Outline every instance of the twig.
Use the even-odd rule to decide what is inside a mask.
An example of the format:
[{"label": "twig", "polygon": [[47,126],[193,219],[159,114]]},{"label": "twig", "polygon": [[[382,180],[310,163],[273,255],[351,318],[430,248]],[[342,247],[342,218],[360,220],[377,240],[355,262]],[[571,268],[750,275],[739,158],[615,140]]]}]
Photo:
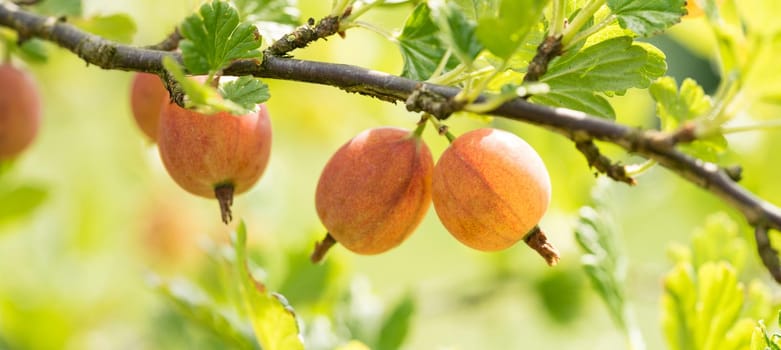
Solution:
[{"label": "twig", "polygon": [[178,28],[175,28],[173,32],[160,42],[156,44],[152,45],[146,46],[144,48],[152,50],[168,51],[172,51],[178,49],[179,43],[183,38]]},{"label": "twig", "polygon": [[[659,164],[688,181],[712,193],[740,211],[752,226],[761,226],[763,236],[768,229],[781,230],[781,209],[751,193],[736,183],[725,170],[716,165],[688,155],[676,150],[674,142],[663,142],[670,139],[670,134],[654,130],[641,130],[576,111],[533,104],[518,98],[505,103],[489,113],[496,116],[536,125],[574,139],[575,135],[583,135],[592,139],[612,143],[646,158],[656,160]],[[307,61],[265,55],[263,62],[252,60],[239,60],[223,71],[225,75],[252,75],[260,77],[306,82],[331,86],[392,102],[408,102],[410,96],[423,85],[432,94],[440,95],[444,101],[451,99],[460,92],[458,88],[429,84],[349,65]],[[161,74],[163,70],[162,58],[167,55],[181,61],[181,56],[175,53],[144,49],[118,44],[88,33],[53,18],[36,15],[21,9],[11,3],[0,3],[0,25],[16,30],[21,35],[48,40],[76,54],[87,62],[102,68],[145,72]],[[770,259],[778,256],[767,250],[768,244],[759,247],[766,264],[772,266]],[[433,114],[438,111],[429,110],[432,106],[421,104],[420,109]],[[479,97],[476,102],[484,101],[484,97]]]},{"label": "twig", "polygon": [[296,49],[305,47],[316,40],[323,39],[334,34],[338,33],[340,24],[341,17],[335,16],[329,16],[322,19],[314,26],[314,19],[310,18],[307,24],[296,29],[293,33],[287,34],[277,40],[265,51],[267,55],[278,56],[282,56]]},{"label": "twig", "polygon": [[778,258],[778,253],[772,246],[768,234],[768,229],[764,225],[760,224],[755,227],[755,238],[757,245],[758,253],[762,261],[774,279],[779,283],[781,283],[781,264]]}]

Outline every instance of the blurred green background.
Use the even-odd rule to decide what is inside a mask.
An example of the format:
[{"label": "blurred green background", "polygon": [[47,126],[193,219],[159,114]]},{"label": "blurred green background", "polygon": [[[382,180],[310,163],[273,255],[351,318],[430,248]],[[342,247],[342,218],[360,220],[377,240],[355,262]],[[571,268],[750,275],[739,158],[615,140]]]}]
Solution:
[{"label": "blurred green background", "polygon": [[[253,257],[263,272],[259,276],[274,290],[280,290],[303,318],[306,334],[340,334],[340,316],[348,294],[353,297],[351,312],[370,318],[382,315],[406,295],[412,296],[416,305],[405,349],[545,349],[562,348],[623,349],[626,339],[614,326],[602,302],[592,290],[580,266],[580,252],[572,238],[578,208],[591,203],[591,191],[598,181],[570,140],[530,125],[457,116],[447,122],[456,135],[491,123],[518,133],[537,149],[548,166],[554,188],[552,206],[541,224],[562,254],[561,264],[552,269],[522,243],[500,253],[479,253],[460,244],[443,229],[432,208],[418,230],[402,246],[379,256],[357,256],[338,246],[330,252],[325,266],[310,266],[306,256],[323,233],[314,208],[314,192],[320,170],[339,146],[365,128],[388,125],[412,128],[419,117],[402,107],[323,86],[267,80],[273,97],[269,102],[274,137],[270,165],[258,185],[234,201],[234,217],[246,220]],[[184,317],[149,284],[150,276],[206,281],[212,262],[203,250],[204,242],[225,242],[232,227],[221,225],[216,202],[188,195],[167,176],[154,146],[149,145],[132,121],[128,98],[132,73],[102,70],[85,64],[73,54],[52,46],[48,63],[28,66],[40,87],[45,123],[35,143],[0,180],[0,187],[29,186],[45,189],[47,198],[29,217],[0,221],[0,349],[156,349],[225,347],[224,342]],[[630,263],[626,287],[650,350],[665,346],[659,323],[662,275],[671,267],[666,254],[670,242],[687,243],[692,232],[712,213],[723,211],[740,223],[743,234],[750,234],[741,217],[714,197],[658,167],[643,175],[635,188],[606,181],[602,186],[609,211],[623,233],[622,244]],[[319,41],[295,54],[299,58],[352,64],[397,74],[403,65],[396,46],[375,34],[357,29],[345,37]],[[146,45],[159,41],[196,7],[196,0],[92,1],[84,1],[85,15],[128,13],[138,26],[133,44]],[[724,158],[744,165],[744,186],[772,202],[781,198],[781,171],[773,151],[781,146],[777,132],[730,135],[731,151]],[[711,92],[717,81],[707,60],[692,52],[709,53],[708,42],[689,35],[697,23],[684,23],[678,34],[651,40],[667,53],[671,74],[679,80],[692,75]],[[643,90],[612,99],[621,123],[650,127],[656,125],[653,103]],[[402,26],[409,8],[403,7],[368,14],[365,19],[391,31]],[[329,12],[330,1],[299,0],[303,18],[323,16]],[[429,129],[424,136],[436,158],[445,149],[447,141]],[[624,162],[639,162],[606,145],[605,152]],[[761,272],[757,257],[749,256],[749,268]]]}]

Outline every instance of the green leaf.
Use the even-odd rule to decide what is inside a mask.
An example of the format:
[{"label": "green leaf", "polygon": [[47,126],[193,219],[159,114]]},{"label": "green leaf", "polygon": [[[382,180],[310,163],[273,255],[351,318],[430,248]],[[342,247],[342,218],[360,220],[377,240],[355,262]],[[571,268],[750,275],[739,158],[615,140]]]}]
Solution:
[{"label": "green leaf", "polygon": [[131,43],[137,29],[135,23],[131,17],[125,14],[115,14],[103,16],[99,15],[88,18],[73,19],[70,23],[86,31],[103,37],[107,39],[116,41],[122,43]]},{"label": "green leaf", "polygon": [[497,16],[483,16],[479,20],[476,32],[477,37],[482,44],[492,53],[498,57],[505,59],[509,58],[523,44],[528,33],[539,21],[543,11],[549,0],[501,0]]},{"label": "green leaf", "polygon": [[611,221],[605,216],[590,207],[583,207],[580,211],[580,218],[575,230],[575,237],[578,244],[584,252],[581,262],[591,282],[592,286],[607,305],[611,316],[623,331],[630,329],[626,315],[626,305],[623,287],[626,273],[626,259],[619,249],[616,230]]},{"label": "green leaf", "polygon": [[753,250],[748,245],[746,241],[739,233],[738,226],[729,216],[724,213],[720,213],[709,216],[706,220],[704,226],[695,230],[692,237],[692,263],[695,269],[708,262],[724,261],[728,263],[740,272]]},{"label": "green leaf", "polygon": [[30,215],[45,201],[48,194],[44,188],[26,185],[0,191],[0,223],[23,218]]},{"label": "green leaf", "polygon": [[377,343],[376,349],[381,350],[391,350],[400,349],[409,332],[411,320],[415,310],[415,302],[411,295],[407,294],[396,306],[383,322],[380,331]]},{"label": "green leaf", "polygon": [[431,14],[432,18],[439,28],[440,38],[443,43],[452,50],[453,54],[462,62],[467,65],[471,65],[477,55],[481,52],[483,48],[476,38],[476,25],[465,16],[463,10],[456,4],[451,2],[447,3],[440,1],[432,1],[429,5],[431,9]]},{"label": "green leaf", "polygon": [[237,281],[244,307],[249,317],[257,339],[264,350],[289,350],[304,349],[300,336],[295,314],[281,295],[269,293],[264,286],[255,280],[248,269],[249,265],[246,252],[246,226],[242,221],[232,236],[232,241],[236,258],[235,267],[235,274],[240,281]]},{"label": "green leaf", "polygon": [[241,115],[246,113],[245,109],[237,104],[229,100],[225,100],[220,94],[217,89],[199,82],[186,76],[181,66],[170,56],[163,57],[163,66],[175,79],[179,84],[186,95],[185,106],[205,114],[212,114],[221,111],[227,111],[236,115]]},{"label": "green leaf", "polygon": [[624,94],[628,88],[646,88],[667,69],[662,52],[650,46],[633,44],[630,36],[618,36],[589,46],[582,50],[569,52],[552,62],[547,73],[539,80],[550,85],[550,93],[533,97],[532,101],[555,106],[575,109],[588,113],[609,118],[615,118],[614,112],[607,101],[595,92],[610,94]]},{"label": "green leaf", "polygon": [[675,350],[700,349],[743,349],[749,346],[752,336],[753,321],[747,319],[739,320],[740,312],[744,302],[743,285],[738,281],[736,271],[727,262],[709,262],[700,266],[695,275],[691,265],[687,263],[679,263],[664,279],[665,294],[662,299],[663,314],[662,324],[669,348]]},{"label": "green leaf", "polygon": [[293,303],[297,305],[314,304],[319,304],[327,300],[330,289],[339,284],[337,280],[342,272],[339,265],[334,263],[335,259],[327,259],[321,264],[312,264],[309,259],[311,252],[308,248],[289,252],[286,254],[287,266],[287,274],[279,288],[280,293],[284,295]]},{"label": "green leaf", "polygon": [[609,119],[616,119],[615,112],[609,102],[603,96],[591,91],[586,91],[576,87],[550,85],[550,91],[545,94],[532,96],[530,100],[537,103],[557,107],[562,107],[577,110],[595,116],[603,117]]},{"label": "green leaf", "polygon": [[233,4],[237,7],[242,18],[252,22],[256,22],[260,21],[291,25],[298,25],[300,13],[295,0],[232,0]]},{"label": "green leaf", "polygon": [[[700,86],[693,80],[688,78],[684,80],[679,89],[673,77],[663,77],[654,82],[650,87],[651,95],[656,102],[657,115],[659,116],[662,130],[667,131],[675,130],[685,122],[704,116],[711,110],[713,103]],[[684,152],[708,161],[716,161],[719,155],[727,149],[727,139],[719,133],[700,138],[689,144],[679,146]]]},{"label": "green leaf", "polygon": [[245,331],[242,326],[234,323],[232,319],[219,310],[204,294],[191,285],[183,281],[174,281],[170,282],[154,281],[154,285],[157,291],[176,307],[184,316],[193,321],[216,336],[226,341],[240,349],[254,349],[255,340],[252,334]]},{"label": "green leaf", "polygon": [[287,33],[291,32],[300,22],[300,12],[295,0],[233,0],[233,4],[237,7],[241,20],[254,23],[264,37],[274,39],[278,38]]},{"label": "green leaf", "polygon": [[661,32],[667,28],[679,22],[681,17],[686,13],[686,0],[607,0],[607,5],[617,17],[620,25],[624,28],[629,29],[641,36],[647,36]]},{"label": "green leaf", "polygon": [[234,102],[246,110],[253,110],[257,105],[266,101],[270,98],[270,95],[268,86],[260,80],[251,76],[242,76],[235,80],[226,83],[221,86],[221,92],[223,97]]},{"label": "green leaf", "polygon": [[191,74],[206,74],[213,75],[235,60],[254,58],[260,60],[263,54],[258,50],[262,43],[262,39],[256,27],[248,23],[239,23],[238,11],[225,1],[216,1],[203,4],[198,12],[186,18],[181,26],[181,31],[184,38],[180,44],[184,65]]},{"label": "green leaf", "polygon": [[568,268],[559,264],[556,269],[548,269],[541,278],[535,282],[534,286],[538,296],[539,296],[545,309],[552,320],[561,325],[567,325],[578,319],[583,310],[585,293],[587,289],[582,272],[578,269]]},{"label": "green leaf", "polygon": [[35,11],[41,14],[53,16],[66,16],[77,17],[82,15],[82,0],[47,0],[46,1],[42,1],[34,7]]},{"label": "green leaf", "polygon": [[[415,80],[425,80],[431,77],[447,52],[447,48],[443,45],[438,36],[439,29],[432,19],[430,8],[423,2],[417,6],[409,16],[401,33],[397,38],[404,63],[401,76]],[[446,65],[446,69],[451,69],[458,64],[458,60],[451,56]]]},{"label": "green leaf", "polygon": [[20,57],[27,62],[36,63],[44,63],[48,61],[48,55],[47,48],[45,44],[41,39],[33,38],[25,41],[22,45],[18,46],[13,46],[16,50]]}]

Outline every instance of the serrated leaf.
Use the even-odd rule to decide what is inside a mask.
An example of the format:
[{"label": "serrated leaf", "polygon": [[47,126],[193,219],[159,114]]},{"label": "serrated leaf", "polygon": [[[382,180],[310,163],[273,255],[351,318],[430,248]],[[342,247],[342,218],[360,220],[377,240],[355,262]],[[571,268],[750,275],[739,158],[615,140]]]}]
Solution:
[{"label": "serrated leaf", "polygon": [[597,43],[578,51],[572,51],[553,61],[547,73],[539,80],[550,85],[550,93],[533,97],[532,101],[549,105],[574,109],[599,116],[614,119],[616,115],[609,104],[598,92],[609,94],[623,94],[629,88],[645,88],[666,70],[663,53],[644,45],[634,45],[630,37],[620,36]]},{"label": "serrated leaf", "polygon": [[82,15],[82,0],[47,0],[46,1],[42,1],[34,7],[35,11],[41,14],[53,16],[68,16],[77,17]]},{"label": "serrated leaf", "polygon": [[251,58],[262,59],[262,54],[258,49],[261,45],[262,39],[256,27],[248,23],[240,23],[237,10],[228,3],[223,1],[216,1],[203,4],[198,12],[186,18],[181,26],[182,35],[185,39],[180,43],[184,65],[191,74],[215,74],[234,60]]},{"label": "serrated leaf", "polygon": [[606,304],[614,321],[624,330],[630,329],[626,317],[626,305],[623,288],[626,271],[626,259],[619,249],[614,225],[606,217],[590,207],[585,207],[580,209],[580,218],[575,230],[575,237],[578,244],[584,252],[581,263],[594,288]]},{"label": "serrated leaf", "polygon": [[645,46],[633,45],[632,37],[622,36],[600,42],[577,52],[569,52],[552,62],[547,72],[540,80],[553,85],[578,86],[585,90],[623,94],[628,88],[647,88],[660,74],[659,69],[649,69],[650,66],[657,66],[660,61],[659,51],[648,51]]},{"label": "serrated leaf", "polygon": [[411,320],[415,310],[415,302],[411,295],[408,294],[399,302],[385,319],[382,324],[377,343],[376,349],[381,350],[391,350],[400,349],[409,332]]},{"label": "serrated leaf", "polygon": [[[447,48],[443,45],[438,36],[439,29],[431,17],[431,11],[426,3],[417,5],[405,22],[405,26],[397,38],[404,63],[401,76],[415,80],[425,80],[430,78],[447,52]],[[446,70],[451,69],[457,65],[458,61],[455,57],[451,56],[446,65]]]},{"label": "serrated leaf", "polygon": [[615,112],[610,104],[605,98],[594,92],[582,90],[576,87],[561,86],[551,85],[549,82],[550,89],[549,93],[533,96],[529,99],[533,102],[554,107],[562,107],[577,110],[588,114],[613,120],[616,118]]},{"label": "serrated leaf", "polygon": [[135,23],[131,17],[125,14],[114,14],[110,15],[100,15],[87,18],[73,19],[70,23],[86,31],[103,37],[107,39],[123,43],[131,43],[137,29]]},{"label": "serrated leaf", "polygon": [[270,98],[270,95],[268,85],[264,83],[260,80],[251,76],[242,76],[235,80],[226,83],[221,86],[221,91],[224,98],[232,101],[247,110],[253,110],[257,105],[266,101]]},{"label": "serrated leaf", "polygon": [[[663,77],[654,82],[650,87],[651,95],[656,102],[657,115],[659,116],[662,130],[667,131],[675,130],[686,121],[693,120],[704,115],[711,110],[713,104],[711,100],[694,80],[688,78],[683,81],[679,90],[673,77]],[[719,155],[727,149],[727,139],[721,134],[713,134],[698,139],[691,143],[679,146],[683,151],[696,157],[709,161],[717,161]]]},{"label": "serrated leaf", "polygon": [[708,216],[703,226],[695,230],[692,236],[691,242],[692,250],[692,263],[695,269],[708,262],[726,261],[739,272],[745,264],[752,250],[748,245],[744,238],[739,233],[738,226],[725,212]]},{"label": "serrated leaf", "polygon": [[170,56],[163,57],[163,66],[175,79],[179,84],[186,95],[185,106],[205,114],[212,114],[221,111],[226,111],[236,115],[241,115],[246,113],[246,109],[231,101],[224,99],[216,89],[212,87],[199,82],[186,76],[181,66]]},{"label": "serrated leaf", "polygon": [[216,307],[204,294],[200,292],[193,286],[181,281],[174,281],[172,282],[162,282],[156,283],[156,288],[158,292],[172,303],[184,316],[193,321],[216,336],[226,341],[240,349],[254,349],[255,338],[240,325],[235,323],[227,316]]},{"label": "serrated leaf", "polygon": [[476,24],[465,16],[463,9],[453,2],[445,2],[443,0],[429,2],[432,18],[439,28],[440,39],[446,46],[450,48],[455,56],[462,62],[467,65],[471,65],[475,58],[483,48],[476,38]]},{"label": "serrated leaf", "polygon": [[498,57],[505,59],[509,58],[525,41],[526,36],[532,27],[538,23],[543,11],[549,0],[501,0],[497,16],[483,16],[479,19],[476,34],[480,42],[492,53]]},{"label": "serrated leaf", "polygon": [[236,258],[234,268],[239,281],[237,281],[244,307],[249,317],[257,339],[264,350],[288,350],[305,349],[299,335],[299,331],[295,314],[281,295],[270,293],[254,279],[248,269],[248,263],[246,251],[246,226],[242,221],[232,236],[232,241]]},{"label": "serrated leaf", "polygon": [[293,31],[300,21],[300,12],[298,8],[296,0],[234,0],[233,2],[239,10],[240,18],[245,21],[255,24],[264,37],[275,39]]},{"label": "serrated leaf", "polygon": [[607,5],[611,9],[612,13],[616,15],[621,26],[631,30],[641,36],[647,36],[661,32],[667,28],[679,22],[681,17],[686,13],[686,0],[607,0]]},{"label": "serrated leaf", "polygon": [[45,188],[28,185],[24,185],[18,187],[7,189],[0,191],[0,223],[23,218],[31,214],[46,200],[48,193]]},{"label": "serrated leaf", "polygon": [[747,319],[739,320],[740,312],[744,302],[743,287],[738,280],[734,269],[725,262],[709,262],[700,266],[695,275],[691,265],[687,263],[679,263],[664,279],[665,293],[662,299],[663,310],[662,323],[669,348],[676,350],[697,349],[742,349],[748,347],[751,341],[752,334],[751,330],[753,322]]},{"label": "serrated leaf", "polygon": [[256,22],[260,21],[291,25],[297,25],[299,21],[300,12],[297,6],[297,0],[233,0],[233,4],[237,7],[242,18],[252,22]]}]

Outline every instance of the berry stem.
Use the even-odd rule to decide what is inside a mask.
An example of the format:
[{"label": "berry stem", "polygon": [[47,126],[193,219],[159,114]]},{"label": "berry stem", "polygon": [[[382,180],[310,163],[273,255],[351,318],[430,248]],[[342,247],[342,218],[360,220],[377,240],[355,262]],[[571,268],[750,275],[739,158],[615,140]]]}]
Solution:
[{"label": "berry stem", "polygon": [[328,232],[322,241],[315,244],[315,249],[311,255],[310,259],[313,263],[317,263],[321,262],[330,248],[334,246],[338,242]]},{"label": "berry stem", "polygon": [[537,224],[531,231],[524,236],[524,242],[530,247],[535,250],[538,254],[544,258],[549,266],[555,266],[560,259],[557,249],[548,241],[546,236]]},{"label": "berry stem", "polygon": [[214,192],[220,206],[222,221],[227,225],[232,219],[231,205],[233,204],[234,187],[231,183],[216,186]]}]

